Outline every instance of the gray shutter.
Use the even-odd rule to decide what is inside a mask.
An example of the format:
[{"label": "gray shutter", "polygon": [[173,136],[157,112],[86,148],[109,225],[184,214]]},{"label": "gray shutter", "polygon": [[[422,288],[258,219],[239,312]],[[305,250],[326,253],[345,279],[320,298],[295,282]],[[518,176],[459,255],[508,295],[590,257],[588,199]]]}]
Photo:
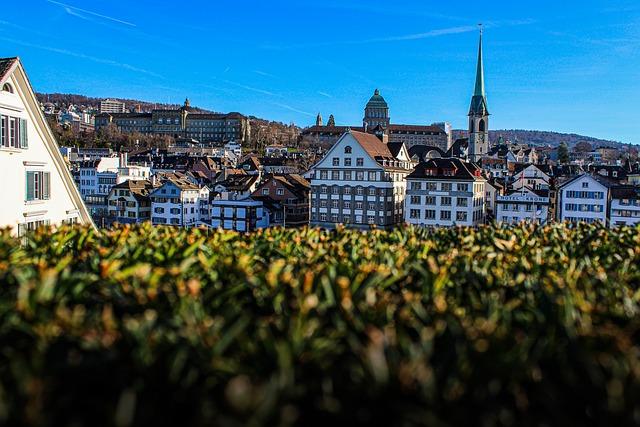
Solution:
[{"label": "gray shutter", "polygon": [[8,117],[3,115],[0,115],[0,146],[1,146],[5,147],[9,145],[8,132]]},{"label": "gray shutter", "polygon": [[28,139],[27,124],[27,120],[25,119],[20,119],[20,148],[24,149],[28,148]]},{"label": "gray shutter", "polygon": [[26,172],[26,201],[30,201],[34,200],[34,178],[35,172]]},{"label": "gray shutter", "polygon": [[42,187],[42,199],[46,200],[50,199],[50,172],[43,172],[42,175],[41,185]]}]

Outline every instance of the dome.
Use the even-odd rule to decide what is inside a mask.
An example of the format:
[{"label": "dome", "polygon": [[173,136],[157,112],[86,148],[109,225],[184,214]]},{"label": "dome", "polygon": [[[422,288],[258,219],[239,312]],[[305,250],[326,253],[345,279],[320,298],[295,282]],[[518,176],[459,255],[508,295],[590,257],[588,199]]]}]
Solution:
[{"label": "dome", "polygon": [[388,105],[385,100],[380,94],[379,90],[375,88],[374,94],[367,103],[366,108],[388,108]]}]

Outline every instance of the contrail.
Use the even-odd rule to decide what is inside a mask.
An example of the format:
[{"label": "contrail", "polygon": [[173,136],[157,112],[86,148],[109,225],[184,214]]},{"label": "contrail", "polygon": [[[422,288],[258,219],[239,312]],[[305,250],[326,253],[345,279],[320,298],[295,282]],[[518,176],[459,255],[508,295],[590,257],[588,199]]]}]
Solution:
[{"label": "contrail", "polygon": [[65,8],[66,10],[71,9],[82,12],[88,14],[115,22],[134,27],[137,25],[127,21],[104,15],[84,9],[73,6],[53,0],[46,0],[50,3],[58,5]]}]

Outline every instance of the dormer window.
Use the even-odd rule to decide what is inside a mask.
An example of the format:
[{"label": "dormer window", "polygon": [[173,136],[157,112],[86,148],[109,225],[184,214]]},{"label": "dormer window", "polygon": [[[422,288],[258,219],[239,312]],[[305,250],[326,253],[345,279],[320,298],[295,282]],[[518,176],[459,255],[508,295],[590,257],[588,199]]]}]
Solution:
[{"label": "dormer window", "polygon": [[2,88],[2,90],[3,92],[14,93],[13,88],[9,83],[5,83]]},{"label": "dormer window", "polygon": [[352,152],[352,147],[350,146],[346,146],[344,150],[344,153],[347,154],[351,154]]}]

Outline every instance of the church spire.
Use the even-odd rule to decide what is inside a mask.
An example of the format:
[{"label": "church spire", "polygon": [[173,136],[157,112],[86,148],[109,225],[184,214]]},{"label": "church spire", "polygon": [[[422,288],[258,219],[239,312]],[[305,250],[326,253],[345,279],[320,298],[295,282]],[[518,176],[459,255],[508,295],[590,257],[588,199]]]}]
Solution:
[{"label": "church spire", "polygon": [[478,53],[477,68],[476,80],[475,87],[474,96],[480,96],[485,97],[484,74],[482,43],[483,30],[482,29],[482,24],[480,24],[480,36]]}]

